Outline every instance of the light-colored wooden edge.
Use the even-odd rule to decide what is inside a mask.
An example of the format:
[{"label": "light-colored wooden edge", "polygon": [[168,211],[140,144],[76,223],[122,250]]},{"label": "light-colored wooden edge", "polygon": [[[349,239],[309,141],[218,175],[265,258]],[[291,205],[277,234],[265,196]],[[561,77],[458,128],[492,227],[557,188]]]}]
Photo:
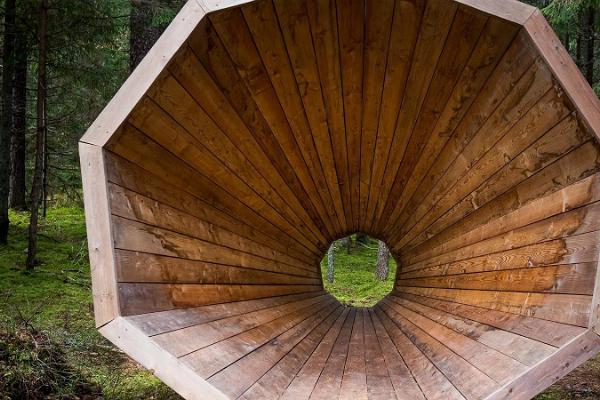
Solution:
[{"label": "light-colored wooden edge", "polygon": [[241,5],[255,1],[256,0],[198,0],[201,4],[204,9],[208,12],[212,12]]},{"label": "light-colored wooden edge", "polygon": [[581,119],[594,134],[600,138],[600,101],[580,71],[571,57],[558,38],[540,11],[536,10],[526,23],[524,27],[530,38],[575,107]]},{"label": "light-colored wooden edge", "polygon": [[133,324],[123,317],[119,317],[100,329],[100,333],[132,358],[149,370],[162,381],[168,385],[180,395],[189,400],[227,400],[228,397],[199,376],[190,368],[178,359],[160,347]]},{"label": "light-colored wooden edge", "polygon": [[526,22],[536,10],[536,8],[516,0],[454,0],[458,3],[466,6],[497,17],[521,25],[525,24]]},{"label": "light-colored wooden edge", "polygon": [[596,354],[600,351],[600,337],[591,330],[587,330],[586,332],[576,337],[553,354],[540,362],[486,398],[486,400],[525,400],[530,399],[538,394]]},{"label": "light-colored wooden edge", "polygon": [[99,146],[104,146],[127,118],[130,113],[146,93],[153,83],[193,32],[207,12],[198,0],[189,0],[128,79],[90,127],[81,139],[82,142]]},{"label": "light-colored wooden edge", "polygon": [[[595,282],[591,308],[590,317],[589,328],[595,332],[596,334],[600,335],[600,248],[597,255],[597,260],[599,260],[597,263]],[[600,197],[600,193],[593,193],[594,197]],[[596,191],[600,191],[600,188],[596,187],[595,188]]]},{"label": "light-colored wooden edge", "polygon": [[89,253],[92,278],[92,289],[96,324],[99,328],[119,316],[119,308],[116,279],[115,261],[111,225],[106,173],[103,151],[101,147],[80,142],[79,149],[83,188]]}]

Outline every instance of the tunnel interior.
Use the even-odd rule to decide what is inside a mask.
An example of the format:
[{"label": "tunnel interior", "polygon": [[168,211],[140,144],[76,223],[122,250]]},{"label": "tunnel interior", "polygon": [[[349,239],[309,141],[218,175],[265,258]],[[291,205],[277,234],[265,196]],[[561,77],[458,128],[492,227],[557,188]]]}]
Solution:
[{"label": "tunnel interior", "polygon": [[[106,199],[106,221],[93,213],[103,211],[91,193],[86,196],[88,227],[107,230],[111,268],[99,261],[94,282],[97,317],[101,331],[117,316],[148,345],[130,352],[142,362],[151,350],[217,391],[202,397],[207,386],[196,387],[164,372],[161,377],[187,398],[214,398],[273,399],[450,399],[529,398],[552,382],[546,379],[522,389],[529,373],[590,330],[600,238],[599,146],[597,136],[525,25],[478,10],[470,1],[428,0],[260,0],[210,13],[200,21],[98,152],[105,185],[96,190]],[[387,243],[398,265],[393,291],[373,308],[347,308],[324,291],[319,264],[331,242],[354,232],[364,232]],[[529,7],[507,0],[513,13],[528,13],[536,24],[542,17]],[[105,333],[128,352],[122,334]],[[97,184],[83,176],[87,194]],[[189,13],[199,4],[191,0],[182,13]],[[103,320],[100,310],[110,309],[114,316]],[[91,161],[86,175],[98,172]]]}]

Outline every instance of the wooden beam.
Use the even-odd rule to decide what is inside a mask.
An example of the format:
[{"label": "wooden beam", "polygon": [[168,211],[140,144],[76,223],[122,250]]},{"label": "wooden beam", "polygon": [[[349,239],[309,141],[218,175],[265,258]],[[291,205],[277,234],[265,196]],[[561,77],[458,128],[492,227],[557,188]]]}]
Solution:
[{"label": "wooden beam", "polygon": [[115,262],[107,179],[104,159],[103,148],[84,143],[80,143],[79,148],[83,186],[88,243],[92,277],[92,290],[96,324],[99,328],[109,322],[119,315],[119,306],[116,283]]},{"label": "wooden beam", "polygon": [[80,141],[98,146],[105,146],[146,93],[188,38],[207,12],[197,0],[187,1],[180,12],[124,84],[83,136]]},{"label": "wooden beam", "polygon": [[201,378],[187,366],[155,343],[125,318],[120,317],[100,329],[100,333],[149,370],[183,397],[189,400],[228,400],[227,396]]},{"label": "wooden beam", "polygon": [[526,22],[524,28],[539,52],[577,110],[581,118],[587,126],[600,139],[600,101],[569,54],[560,41],[542,14],[537,9]]}]

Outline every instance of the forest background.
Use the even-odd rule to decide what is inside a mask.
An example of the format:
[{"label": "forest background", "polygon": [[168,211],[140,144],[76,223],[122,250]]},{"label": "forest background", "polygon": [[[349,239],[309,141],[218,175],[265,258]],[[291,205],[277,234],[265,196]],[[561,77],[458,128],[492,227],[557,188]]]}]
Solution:
[{"label": "forest background", "polygon": [[[0,400],[15,398],[61,398],[166,399],[179,397],[100,337],[93,327],[89,272],[77,144],[80,137],[151,47],[185,2],[181,0],[0,0]],[[600,0],[530,0],[526,2],[542,9],[567,49],[596,93],[600,95]],[[329,254],[336,260],[336,280],[329,283],[331,291],[344,301],[358,305],[368,305],[380,294],[389,290],[395,266],[378,279],[373,279],[378,245],[367,238],[355,237]],[[600,399],[600,358],[587,363],[538,398],[543,399]],[[368,283],[359,288],[358,281]]]}]

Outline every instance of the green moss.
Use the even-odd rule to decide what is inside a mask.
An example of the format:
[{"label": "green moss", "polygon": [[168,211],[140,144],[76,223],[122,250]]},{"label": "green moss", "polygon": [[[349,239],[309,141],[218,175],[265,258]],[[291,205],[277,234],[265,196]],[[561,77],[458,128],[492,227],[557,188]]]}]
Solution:
[{"label": "green moss", "polygon": [[[8,332],[15,331],[19,325],[29,324],[42,331],[55,343],[64,349],[66,359],[73,370],[78,372],[83,380],[101,388],[103,398],[124,400],[133,399],[175,399],[180,398],[150,373],[131,361],[102,337],[96,330],[93,315],[90,272],[83,210],[78,207],[49,208],[47,217],[41,221],[38,258],[42,263],[32,272],[26,272],[23,267],[26,256],[29,214],[10,212],[11,228],[8,246],[0,247],[0,330]],[[68,394],[61,393],[59,398],[68,398]]]}]

